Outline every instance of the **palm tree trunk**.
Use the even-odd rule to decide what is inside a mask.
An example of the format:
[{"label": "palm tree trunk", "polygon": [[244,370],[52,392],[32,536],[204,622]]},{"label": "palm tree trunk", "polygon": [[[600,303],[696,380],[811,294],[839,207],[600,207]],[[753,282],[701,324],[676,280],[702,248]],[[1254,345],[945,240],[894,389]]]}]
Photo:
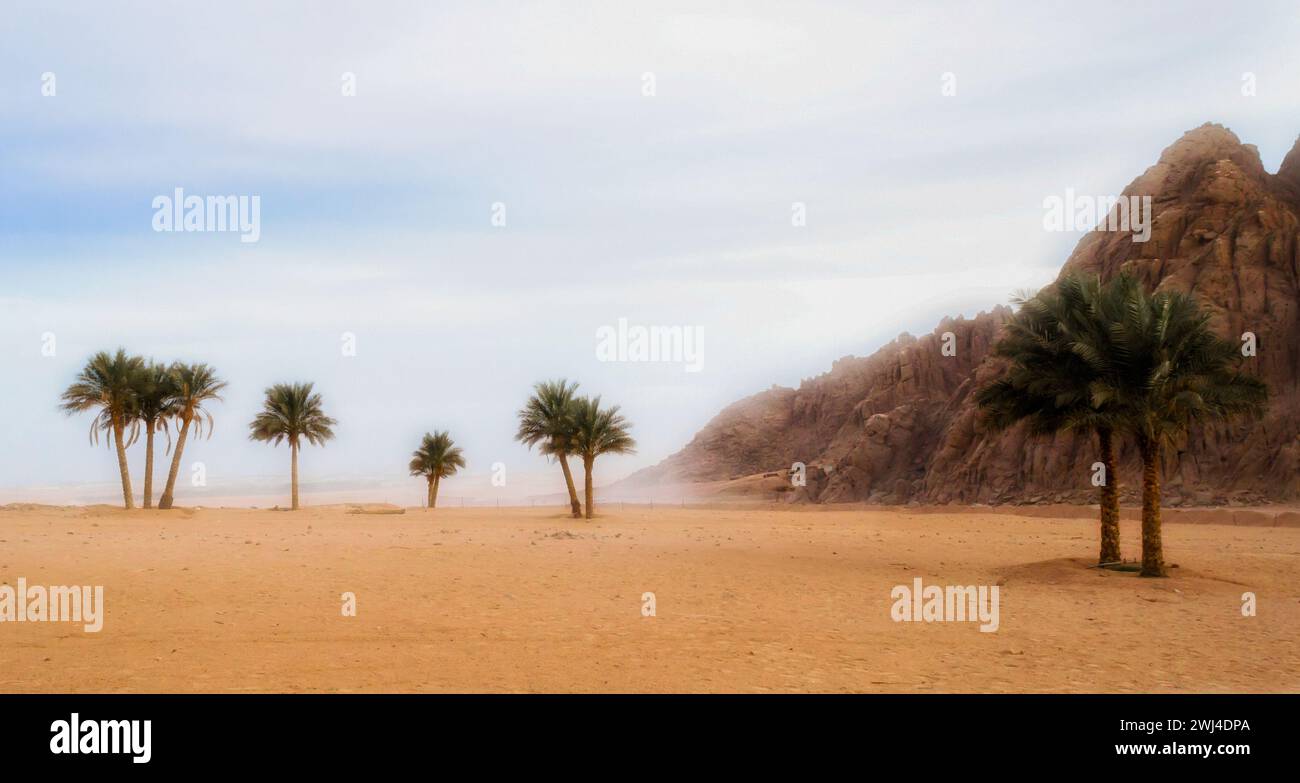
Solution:
[{"label": "palm tree trunk", "polygon": [[1101,538],[1099,564],[1116,563],[1121,561],[1119,514],[1119,496],[1117,474],[1115,467],[1115,453],[1112,430],[1108,428],[1100,428],[1097,432],[1105,478],[1105,482],[1101,488],[1100,507],[1100,530]]},{"label": "palm tree trunk", "polygon": [[119,466],[124,502],[124,508],[129,510],[134,508],[127,458],[123,439],[124,435],[124,426],[120,423],[114,423],[113,428],[115,445]]},{"label": "palm tree trunk", "polygon": [[436,501],[434,486],[434,477],[430,476],[427,480],[428,485],[427,488],[427,496],[426,509],[432,509]]},{"label": "palm tree trunk", "polygon": [[435,476],[430,486],[430,493],[429,506],[431,509],[436,507],[436,501],[441,477]]},{"label": "palm tree trunk", "polygon": [[581,505],[579,501],[571,471],[567,461],[567,455],[561,453],[558,458],[563,471],[571,503],[571,511],[573,518],[581,518],[582,514]]},{"label": "palm tree trunk", "polygon": [[1141,575],[1147,577],[1161,577],[1166,575],[1162,552],[1161,531],[1160,485],[1161,449],[1159,441],[1140,436],[1138,445],[1143,465],[1142,529],[1142,562]]},{"label": "palm tree trunk", "polygon": [[586,519],[591,520],[594,514],[593,468],[594,464],[594,458],[590,458],[584,457],[585,483],[584,489],[586,509]]},{"label": "palm tree trunk", "polygon": [[291,454],[291,510],[299,510],[299,482],[298,459],[298,444],[290,442]]},{"label": "palm tree trunk", "polygon": [[183,418],[166,484],[158,505],[158,509],[169,509],[173,507],[174,489],[191,420],[188,416]]},{"label": "palm tree trunk", "polygon": [[145,469],[143,489],[143,507],[148,510],[153,507],[152,503],[154,448],[155,422],[150,421],[146,423],[146,448]]}]

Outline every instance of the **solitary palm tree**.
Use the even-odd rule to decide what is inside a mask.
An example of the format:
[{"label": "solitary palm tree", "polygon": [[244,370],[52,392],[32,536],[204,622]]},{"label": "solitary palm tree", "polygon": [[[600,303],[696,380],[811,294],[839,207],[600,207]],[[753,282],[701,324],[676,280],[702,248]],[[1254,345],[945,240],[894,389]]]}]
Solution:
[{"label": "solitary palm tree", "polygon": [[177,362],[170,368],[173,390],[173,415],[177,424],[178,437],[166,484],[159,503],[159,509],[171,509],[174,501],[174,492],[183,453],[191,426],[199,437],[203,436],[205,418],[207,423],[208,437],[212,434],[213,418],[210,412],[204,408],[204,404],[213,401],[222,401],[220,394],[227,384],[217,377],[214,369],[206,364],[186,364]]},{"label": "solitary palm tree", "polygon": [[629,424],[619,412],[619,406],[601,409],[599,396],[592,398],[580,398],[573,403],[574,433],[572,443],[573,452],[582,457],[585,473],[585,493],[586,519],[592,519],[594,512],[593,470],[595,459],[605,453],[629,454],[634,453],[636,444],[628,432]]},{"label": "solitary palm tree", "polygon": [[426,433],[419,448],[414,451],[409,466],[411,476],[424,476],[428,483],[428,508],[433,509],[436,505],[438,489],[441,478],[453,475],[466,464],[460,448],[455,446],[447,431],[438,431],[434,434]]},{"label": "solitary palm tree", "polygon": [[135,391],[136,397],[135,414],[138,421],[144,425],[146,446],[145,469],[143,485],[143,508],[152,508],[155,434],[161,428],[167,435],[170,449],[170,432],[167,421],[174,411],[175,394],[170,367],[151,361],[140,368],[135,379]]},{"label": "solitary palm tree", "polygon": [[1142,576],[1165,576],[1161,536],[1160,473],[1164,444],[1180,437],[1195,422],[1224,420],[1237,415],[1261,416],[1267,404],[1267,387],[1260,379],[1239,372],[1241,356],[1236,345],[1215,335],[1209,325],[1210,317],[1191,296],[1175,292],[1147,293],[1140,285],[1131,286],[1111,328],[1117,372],[1113,381],[1096,390],[1099,400],[1114,401],[1127,411],[1128,428],[1136,441],[1143,467],[1142,530]]},{"label": "solitary palm tree", "polygon": [[125,509],[134,508],[126,451],[127,428],[131,427],[130,435],[132,443],[139,429],[134,424],[136,397],[135,379],[143,364],[142,358],[129,356],[120,347],[114,356],[102,351],[91,357],[75,381],[63,394],[61,407],[68,415],[98,408],[99,413],[91,424],[90,439],[93,444],[98,442],[98,433],[102,430],[112,433],[112,443],[116,449]]},{"label": "solitary palm tree", "polygon": [[1034,296],[1017,298],[1018,312],[1005,324],[1003,335],[992,351],[1011,362],[1002,376],[979,391],[976,398],[989,426],[997,431],[1024,421],[1030,434],[1038,436],[1069,430],[1096,433],[1103,473],[1100,491],[1100,565],[1120,563],[1119,493],[1114,434],[1124,426],[1124,412],[1113,397],[1097,397],[1096,390],[1115,374],[1109,328],[1116,308],[1134,284],[1130,278],[1120,277],[1103,287],[1097,277],[1086,279],[1070,276]]},{"label": "solitary palm tree", "polygon": [[332,427],[337,422],[323,413],[321,395],[313,392],[313,383],[277,384],[266,389],[263,409],[250,424],[250,439],[278,444],[287,439],[291,453],[291,510],[299,510],[298,454],[302,438],[317,446],[334,437]]},{"label": "solitary palm tree", "polygon": [[519,423],[516,439],[530,447],[538,445],[541,453],[556,458],[562,469],[569,495],[573,518],[581,518],[581,509],[567,456],[576,453],[572,447],[574,432],[573,401],[578,384],[561,380],[537,383],[534,387],[534,393],[518,413]]}]

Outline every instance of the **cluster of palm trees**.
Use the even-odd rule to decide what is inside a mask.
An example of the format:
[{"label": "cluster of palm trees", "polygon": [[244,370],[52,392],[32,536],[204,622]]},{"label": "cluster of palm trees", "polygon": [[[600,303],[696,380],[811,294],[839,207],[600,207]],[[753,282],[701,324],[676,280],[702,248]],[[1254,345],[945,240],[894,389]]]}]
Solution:
[{"label": "cluster of palm trees", "polygon": [[1209,316],[1190,295],[1176,292],[1149,293],[1135,278],[1121,273],[1104,285],[1098,277],[1068,276],[1035,295],[1016,298],[1019,307],[993,351],[1010,362],[1004,375],[978,391],[977,400],[987,422],[997,430],[1023,422],[1035,436],[1071,429],[1096,434],[1104,476],[1100,494],[1101,545],[1099,563],[1104,566],[1120,563],[1119,498],[1116,470],[1117,440],[1129,436],[1136,446],[1142,465],[1142,576],[1163,576],[1166,572],[1161,539],[1160,484],[1163,449],[1198,422],[1225,420],[1235,415],[1261,416],[1267,403],[1267,388],[1261,380],[1240,371],[1241,354],[1236,345],[1213,334]]},{"label": "cluster of palm trees", "polygon": [[[1160,526],[1160,472],[1164,447],[1197,422],[1223,420],[1236,415],[1262,416],[1268,398],[1264,382],[1241,371],[1238,347],[1212,333],[1209,316],[1191,296],[1176,292],[1148,293],[1138,281],[1123,273],[1104,285],[1098,277],[1068,276],[1035,295],[1016,298],[1019,307],[993,351],[1009,362],[1005,374],[976,392],[986,423],[998,430],[1024,422],[1035,436],[1073,429],[1096,434],[1104,478],[1100,492],[1101,566],[1121,563],[1116,457],[1118,440],[1127,436],[1135,443],[1142,465],[1142,575],[1165,575]],[[158,363],[120,350],[94,354],[62,397],[62,409],[70,414],[98,410],[90,431],[91,443],[107,432],[117,453],[125,508],[134,508],[126,450],[145,434],[144,508],[152,508],[155,435],[165,433],[170,451],[172,427],[178,435],[159,509],[171,508],[183,450],[190,432],[212,434],[213,416],[204,406],[218,400],[226,385],[206,363]],[[602,407],[600,397],[577,396],[578,384],[563,379],[538,383],[518,416],[517,440],[560,463],[574,519],[583,516],[568,457],[581,458],[584,469],[585,518],[594,518],[593,464],[601,454],[634,454],[635,444],[618,406]],[[303,441],[318,446],[333,438],[336,421],[324,413],[321,397],[308,382],[266,388],[263,408],[250,424],[250,439],[291,447],[291,508],[299,509],[298,454]],[[427,479],[429,508],[435,508],[439,483],[466,466],[462,452],[444,430],[426,434],[409,463],[410,474]]]},{"label": "cluster of palm trees", "polygon": [[201,437],[206,427],[210,437],[213,420],[205,405],[221,399],[220,393],[226,385],[207,364],[178,362],[165,364],[130,355],[120,347],[115,354],[100,352],[91,357],[76,379],[63,394],[61,406],[69,415],[90,410],[99,411],[90,428],[90,441],[97,444],[100,432],[108,433],[117,456],[125,508],[134,508],[134,503],[126,450],[138,440],[142,429],[145,434],[145,464],[143,502],[145,508],[152,508],[155,436],[160,431],[166,434],[170,452],[172,427],[178,432],[168,477],[159,504],[160,509],[172,508],[176,482],[186,441],[191,431]]},{"label": "cluster of palm trees", "polygon": [[568,461],[569,456],[581,458],[585,473],[584,494],[586,519],[594,517],[593,471],[596,458],[604,454],[634,454],[636,443],[629,433],[630,424],[619,412],[619,406],[601,407],[601,397],[577,397],[578,384],[560,380],[535,383],[533,394],[518,413],[519,425],[515,439],[530,447],[537,446],[541,452],[559,462],[565,479],[573,518],[581,518],[583,514]]},{"label": "cluster of palm trees", "polygon": [[[601,454],[634,454],[636,443],[629,433],[630,423],[620,414],[618,406],[602,407],[600,397],[577,396],[578,384],[562,379],[534,384],[534,391],[518,414],[519,425],[515,438],[530,448],[537,446],[541,453],[561,464],[573,518],[583,518],[584,504],[578,497],[568,457],[580,458],[584,468],[585,519],[593,519],[595,498],[593,481],[595,461]],[[435,508],[440,480],[455,474],[466,465],[462,452],[445,430],[425,434],[419,447],[413,452],[409,465],[410,475],[424,477],[428,485],[427,508]]]},{"label": "cluster of palm trees", "polygon": [[[130,355],[121,347],[114,354],[100,352],[91,357],[61,398],[61,408],[70,415],[91,410],[98,412],[91,425],[90,440],[95,445],[103,431],[116,451],[125,509],[135,508],[126,450],[138,441],[142,429],[145,435],[145,460],[142,507],[152,509],[155,437],[160,432],[165,433],[171,451],[171,429],[176,429],[177,438],[167,481],[157,508],[171,509],[183,452],[190,433],[211,435],[214,419],[204,405],[220,400],[226,384],[208,364],[179,362],[164,364]],[[335,421],[323,413],[321,398],[310,383],[277,384],[267,389],[263,409],[250,424],[250,439],[278,444],[287,440],[291,450],[292,508],[299,509],[298,452],[303,439],[317,446],[332,438]]]},{"label": "cluster of palm trees", "polygon": [[[213,417],[204,405],[220,400],[226,385],[209,365],[177,362],[168,365],[130,355],[120,347],[115,354],[100,352],[92,356],[62,396],[61,408],[69,414],[97,411],[89,433],[93,445],[104,432],[116,450],[125,509],[135,508],[126,450],[145,434],[144,508],[152,508],[155,435],[165,433],[170,453],[172,428],[178,433],[170,469],[158,508],[171,509],[183,450],[190,433],[212,435]],[[616,406],[602,408],[600,397],[578,397],[576,384],[561,380],[539,383],[519,416],[518,440],[559,461],[564,474],[574,519],[583,515],[568,462],[570,456],[581,458],[585,471],[586,519],[594,516],[593,470],[596,458],[607,453],[634,453],[635,442],[628,433],[629,425]],[[303,442],[319,446],[332,439],[337,421],[324,413],[322,398],[311,383],[283,383],[266,388],[263,407],[250,424],[250,440],[289,445],[291,457],[291,510],[299,509],[299,452]],[[446,431],[427,433],[408,464],[411,475],[427,479],[429,509],[435,508],[440,481],[466,466],[463,454]]]},{"label": "cluster of palm trees", "polygon": [[[1035,436],[1073,429],[1096,434],[1104,477],[1100,495],[1100,565],[1120,564],[1119,499],[1116,465],[1117,441],[1126,436],[1134,441],[1142,464],[1142,575],[1164,576],[1160,510],[1160,472],[1164,445],[1182,436],[1193,423],[1264,413],[1268,392],[1262,380],[1241,372],[1238,347],[1212,333],[1209,316],[1191,296],[1176,292],[1148,293],[1135,278],[1121,274],[1104,285],[1098,277],[1068,276],[1035,295],[1016,298],[1018,308],[993,351],[1009,363],[1003,375],[977,392],[976,399],[988,425],[1001,430],[1023,422]],[[204,406],[220,399],[226,384],[208,364],[175,362],[166,365],[119,350],[94,354],[62,397],[62,409],[70,414],[97,409],[90,431],[91,443],[107,432],[117,453],[125,508],[134,508],[126,450],[145,434],[144,508],[152,508],[155,435],[164,432],[171,450],[171,428],[177,431],[174,455],[158,508],[171,508],[182,454],[190,432],[212,434],[213,416]],[[577,396],[578,384],[562,379],[538,383],[518,416],[517,440],[560,463],[574,519],[583,516],[568,457],[581,458],[584,469],[585,518],[594,518],[593,464],[601,454],[634,454],[635,444],[618,406],[602,407],[600,397]],[[299,509],[298,454],[303,441],[318,446],[333,438],[336,421],[324,413],[321,397],[310,383],[277,384],[266,389],[263,408],[250,424],[250,439],[291,447],[291,508]],[[466,466],[462,451],[445,431],[426,433],[409,464],[410,474],[427,479],[429,508],[435,508],[440,481]]]}]

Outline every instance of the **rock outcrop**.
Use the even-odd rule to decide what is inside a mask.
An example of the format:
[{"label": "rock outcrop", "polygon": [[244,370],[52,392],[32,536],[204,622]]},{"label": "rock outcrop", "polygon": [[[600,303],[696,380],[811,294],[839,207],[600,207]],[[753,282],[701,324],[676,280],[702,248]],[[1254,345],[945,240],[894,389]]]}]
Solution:
[{"label": "rock outcrop", "polygon": [[[987,432],[977,414],[972,393],[1002,370],[999,361],[988,354],[1011,310],[1002,306],[971,319],[947,319],[932,333],[918,338],[905,334],[866,358],[847,357],[834,363],[830,371],[793,389],[776,387],[728,406],[680,452],[624,481],[626,486],[715,481],[807,464],[807,485],[782,496],[812,502],[934,503],[1092,501],[1091,466],[1097,456],[1092,438],[1070,434],[1032,439],[1020,428],[1001,433]],[[1300,494],[1300,210],[1300,142],[1273,176],[1263,167],[1257,150],[1221,126],[1208,124],[1185,134],[1123,192],[1125,196],[1151,196],[1152,229],[1148,241],[1138,243],[1131,232],[1094,230],[1081,240],[1061,271],[1097,273],[1107,280],[1124,269],[1154,288],[1191,291],[1213,312],[1215,328],[1233,341],[1252,331],[1258,352],[1246,365],[1270,384],[1270,411],[1261,421],[1197,428],[1166,454],[1165,495],[1171,505],[1295,500]],[[1119,454],[1123,497],[1135,497],[1136,456],[1126,445]]]}]

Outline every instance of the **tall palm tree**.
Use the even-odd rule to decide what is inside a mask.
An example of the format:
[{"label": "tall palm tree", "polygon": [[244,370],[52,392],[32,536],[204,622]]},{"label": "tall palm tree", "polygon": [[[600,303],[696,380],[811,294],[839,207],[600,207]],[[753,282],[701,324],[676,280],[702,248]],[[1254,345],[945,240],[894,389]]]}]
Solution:
[{"label": "tall palm tree", "polygon": [[321,396],[313,391],[313,384],[309,383],[277,384],[266,389],[263,408],[250,424],[250,440],[278,443],[288,440],[291,453],[291,509],[299,510],[298,453],[302,439],[318,447],[334,437],[332,428],[337,422],[323,413]]},{"label": "tall palm tree", "polygon": [[[99,431],[112,432],[112,444],[116,449],[125,509],[134,508],[130,477],[125,450],[139,433],[135,423],[136,377],[143,365],[143,358],[129,356],[120,347],[114,355],[100,352],[91,357],[74,382],[63,392],[61,407],[68,415],[94,409],[100,411],[91,424],[90,437],[92,444],[97,443]],[[127,428],[131,429],[129,443]]]},{"label": "tall palm tree", "polygon": [[1111,329],[1117,371],[1113,382],[1096,389],[1097,398],[1106,402],[1113,400],[1127,411],[1128,429],[1136,441],[1143,468],[1142,531],[1142,576],[1165,576],[1161,536],[1160,475],[1164,445],[1182,436],[1193,423],[1224,420],[1237,415],[1261,416],[1266,408],[1268,389],[1260,379],[1242,373],[1239,368],[1241,357],[1236,345],[1220,338],[1210,329],[1210,313],[1203,311],[1191,296],[1176,292],[1147,293],[1141,286],[1132,285]]},{"label": "tall palm tree", "polygon": [[630,424],[619,412],[619,406],[601,409],[599,396],[592,398],[581,398],[573,402],[574,435],[572,441],[573,452],[582,457],[585,473],[585,494],[586,518],[592,520],[594,513],[593,467],[596,457],[607,453],[628,454],[635,453],[635,441],[628,432]]},{"label": "tall palm tree", "polygon": [[137,421],[144,425],[146,444],[145,471],[143,485],[143,508],[152,508],[155,434],[160,428],[166,433],[170,449],[169,417],[174,413],[175,394],[172,375],[169,366],[151,361],[140,368],[135,377],[135,393],[136,397],[135,414]]},{"label": "tall palm tree", "polygon": [[1123,427],[1125,413],[1113,397],[1096,397],[1097,388],[1115,375],[1109,324],[1135,282],[1122,275],[1103,287],[1099,279],[1068,276],[1033,296],[1017,296],[1018,311],[1007,323],[992,353],[1010,361],[1004,375],[978,391],[976,398],[988,426],[997,431],[1024,421],[1030,434],[1038,436],[1069,430],[1096,433],[1104,474],[1100,492],[1100,565],[1120,562],[1119,493],[1114,434]]},{"label": "tall palm tree", "polygon": [[424,476],[428,483],[428,508],[433,509],[436,505],[439,482],[441,478],[451,476],[466,465],[461,449],[455,446],[447,431],[438,431],[434,434],[425,434],[420,446],[413,452],[409,467],[411,476]]},{"label": "tall palm tree", "polygon": [[192,426],[197,436],[203,437],[205,419],[209,438],[214,424],[211,412],[204,407],[205,403],[222,400],[221,393],[228,384],[217,376],[214,368],[202,363],[188,364],[177,362],[171,366],[170,371],[173,396],[173,416],[176,422],[178,436],[166,484],[159,503],[159,509],[169,509],[173,506],[175,486],[187,438]]},{"label": "tall palm tree", "polygon": [[580,518],[582,514],[572,474],[566,457],[575,453],[572,447],[574,432],[573,405],[578,384],[561,380],[535,383],[534,393],[518,413],[519,426],[515,439],[531,447],[537,444],[542,453],[556,459],[561,466],[569,496],[573,518]]}]

